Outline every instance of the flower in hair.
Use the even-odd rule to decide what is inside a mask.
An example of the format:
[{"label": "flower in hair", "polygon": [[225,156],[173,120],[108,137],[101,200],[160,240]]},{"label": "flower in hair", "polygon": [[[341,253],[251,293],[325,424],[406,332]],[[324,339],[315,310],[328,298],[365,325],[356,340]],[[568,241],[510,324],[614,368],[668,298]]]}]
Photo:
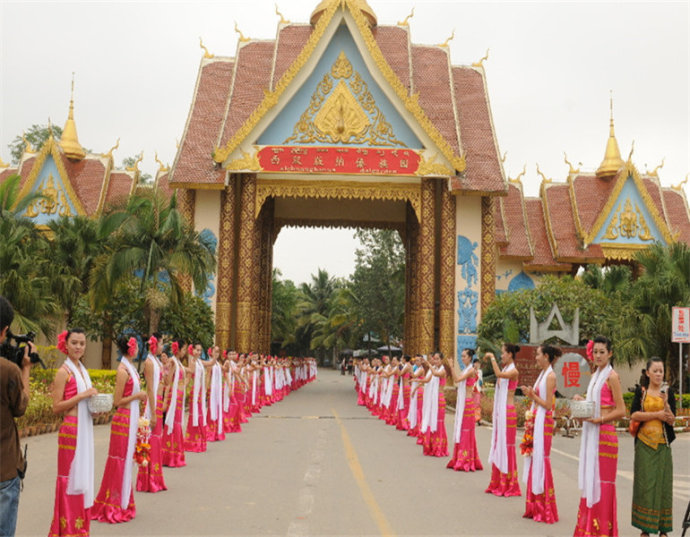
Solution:
[{"label": "flower in hair", "polygon": [[149,345],[149,349],[152,354],[156,354],[158,341],[156,337],[152,335],[149,339],[148,343]]},{"label": "flower in hair", "polygon": [[194,346],[191,344],[190,344],[187,349],[188,353],[190,356],[193,355],[194,351]]},{"label": "flower in hair", "polygon": [[67,346],[67,342],[68,330],[65,330],[58,335],[57,342],[57,349],[61,351],[63,354],[67,355],[68,353]]},{"label": "flower in hair", "polygon": [[593,340],[589,340],[586,346],[586,354],[587,358],[590,362],[594,360],[593,353],[594,342]]},{"label": "flower in hair", "polygon": [[179,350],[179,344],[177,341],[173,341],[171,347],[172,354],[176,356],[178,354]]},{"label": "flower in hair", "polygon": [[223,358],[226,359],[227,359],[227,350],[223,350],[222,353]]},{"label": "flower in hair", "polygon": [[128,356],[133,356],[136,354],[138,345],[137,346],[137,341],[135,337],[131,337],[128,341]]},{"label": "flower in hair", "polygon": [[212,355],[213,351],[213,347],[209,347],[207,351],[208,353],[209,359]]}]

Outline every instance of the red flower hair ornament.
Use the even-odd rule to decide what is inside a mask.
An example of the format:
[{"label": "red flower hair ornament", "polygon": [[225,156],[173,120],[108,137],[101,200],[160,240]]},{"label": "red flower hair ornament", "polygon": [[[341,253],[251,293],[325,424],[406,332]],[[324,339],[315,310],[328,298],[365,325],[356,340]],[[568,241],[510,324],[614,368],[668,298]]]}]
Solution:
[{"label": "red flower hair ornament", "polygon": [[589,340],[586,346],[586,354],[587,358],[591,363],[594,359],[593,354],[594,340]]},{"label": "red flower hair ornament", "polygon": [[57,349],[63,353],[63,354],[68,355],[67,344],[67,342],[68,330],[64,331],[58,335],[57,342]]},{"label": "red flower hair ornament", "polygon": [[136,338],[132,337],[128,340],[128,356],[133,356],[136,354],[138,345],[137,342]]},{"label": "red flower hair ornament", "polygon": [[179,350],[179,344],[177,341],[173,341],[171,347],[172,354],[176,356],[178,354]]},{"label": "red flower hair ornament", "polygon": [[155,355],[156,354],[158,341],[156,337],[152,335],[148,341],[149,349],[150,352]]},{"label": "red flower hair ornament", "polygon": [[226,359],[227,359],[227,350],[223,350],[222,353],[223,358]]},{"label": "red flower hair ornament", "polygon": [[191,344],[190,344],[187,349],[188,353],[190,356],[193,355],[194,351],[194,346]]}]

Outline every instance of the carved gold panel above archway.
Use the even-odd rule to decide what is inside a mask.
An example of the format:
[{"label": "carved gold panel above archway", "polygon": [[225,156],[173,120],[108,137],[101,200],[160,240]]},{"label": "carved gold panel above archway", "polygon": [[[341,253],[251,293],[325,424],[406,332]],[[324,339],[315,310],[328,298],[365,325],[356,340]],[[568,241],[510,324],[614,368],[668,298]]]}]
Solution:
[{"label": "carved gold panel above archway", "polygon": [[415,212],[417,218],[421,223],[421,189],[419,184],[389,183],[370,183],[351,181],[298,181],[257,179],[255,217],[258,217],[265,200],[270,197],[333,199],[378,200],[409,201]]}]

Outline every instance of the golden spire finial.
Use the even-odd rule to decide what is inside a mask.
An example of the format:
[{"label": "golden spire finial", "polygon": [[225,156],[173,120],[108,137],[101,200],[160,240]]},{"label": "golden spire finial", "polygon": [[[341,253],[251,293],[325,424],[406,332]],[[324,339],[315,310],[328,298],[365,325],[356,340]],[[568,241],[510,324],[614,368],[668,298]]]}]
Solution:
[{"label": "golden spire finial", "polygon": [[60,145],[64,153],[69,159],[78,160],[82,160],[87,154],[79,142],[77,134],[76,124],[74,120],[74,72],[72,73],[71,92],[70,103],[69,107],[68,118],[65,124],[60,142]]},{"label": "golden spire finial", "polygon": [[235,32],[239,34],[239,41],[243,43],[243,42],[247,42],[250,41],[250,38],[245,37],[240,29],[239,29],[237,21],[235,21]]},{"label": "golden spire finial", "polygon": [[285,25],[290,24],[290,21],[286,19],[285,18],[281,12],[279,10],[277,2],[275,5],[275,12],[280,18],[279,24],[281,25]]},{"label": "golden spire finial", "polygon": [[688,173],[683,181],[681,182],[677,185],[670,187],[673,189],[680,192],[688,181],[690,177],[690,173]]},{"label": "golden spire finial", "polygon": [[569,175],[579,174],[580,170],[581,169],[575,169],[569,160],[568,160],[566,152],[564,150],[564,161],[569,167]]},{"label": "golden spire finial", "polygon": [[545,183],[551,183],[552,181],[552,179],[546,177],[544,173],[540,170],[539,165],[537,162],[536,166],[536,170],[538,174],[542,177],[542,182]]},{"label": "golden spire finial", "polygon": [[159,160],[157,153],[156,151],[155,153],[155,160],[159,165],[159,172],[165,172],[169,171],[169,166],[166,166],[163,162]]},{"label": "golden spire finial", "polygon": [[526,171],[526,163],[523,167],[522,171],[513,179],[509,179],[510,182],[513,183],[517,184],[521,184],[521,178],[525,175]]},{"label": "golden spire finial", "polygon": [[114,150],[118,149],[119,147],[120,138],[118,138],[115,145],[111,147],[109,151],[101,154],[101,157],[106,158],[112,158]]},{"label": "golden spire finial", "polygon": [[209,52],[206,46],[204,46],[201,36],[199,38],[199,43],[200,47],[204,52],[203,58],[209,59],[214,58],[214,55]]},{"label": "golden spire finial", "polygon": [[454,39],[455,35],[455,30],[454,28],[450,36],[442,43],[438,45],[438,46],[446,48],[449,46],[450,41]]},{"label": "golden spire finial", "polygon": [[596,177],[609,179],[608,178],[615,176],[619,169],[625,164],[621,158],[620,152],[617,141],[615,137],[613,113],[613,101],[612,92],[611,90],[610,101],[610,131],[604,158],[596,173]]},{"label": "golden spire finial", "polygon": [[504,153],[503,157],[501,158],[501,162],[504,163],[506,162],[506,158],[507,158],[508,151],[506,150]]},{"label": "golden spire finial", "polygon": [[489,59],[489,53],[490,49],[488,47],[486,53],[478,62],[474,62],[471,66],[476,67],[483,68],[483,62]]},{"label": "golden spire finial", "polygon": [[132,166],[126,167],[126,171],[137,172],[137,173],[140,171],[138,167],[139,163],[143,160],[144,153],[143,149]]},{"label": "golden spire finial", "polygon": [[409,21],[414,15],[415,8],[413,7],[409,15],[406,16],[404,20],[397,23],[398,26],[404,27],[408,27],[409,25]]}]

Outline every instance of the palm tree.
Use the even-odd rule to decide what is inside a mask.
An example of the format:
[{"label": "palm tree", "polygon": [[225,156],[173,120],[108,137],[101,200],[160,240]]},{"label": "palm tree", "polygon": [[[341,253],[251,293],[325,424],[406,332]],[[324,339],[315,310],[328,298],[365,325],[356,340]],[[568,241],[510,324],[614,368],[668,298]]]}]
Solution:
[{"label": "palm tree", "polygon": [[298,317],[296,336],[296,342],[306,343],[306,348],[314,350],[319,348],[325,349],[322,345],[314,346],[312,343],[316,329],[319,325],[324,323],[328,313],[330,302],[337,286],[337,280],[329,276],[327,271],[319,268],[317,274],[312,276],[312,283],[302,283],[300,287],[300,299],[297,305]]},{"label": "palm tree", "polygon": [[215,267],[215,256],[211,241],[193,230],[177,209],[175,195],[168,202],[154,191],[152,195],[140,195],[131,197],[125,208],[121,227],[113,236],[112,242],[104,255],[96,261],[93,272],[91,295],[92,306],[99,311],[106,310],[108,298],[119,281],[134,274],[140,281],[139,291],[145,298],[145,315],[151,333],[157,330],[161,312],[171,302],[177,303],[182,300],[184,292],[182,281],[183,277],[189,277],[197,289],[205,289],[209,278]]},{"label": "palm tree", "polygon": [[337,354],[337,349],[353,346],[358,338],[358,330],[362,323],[358,313],[357,297],[349,286],[343,285],[334,292],[329,301],[327,315],[318,315],[315,319],[313,336],[311,342],[311,349],[321,348],[332,349],[334,359]]},{"label": "palm tree", "polygon": [[24,196],[20,196],[21,182],[21,177],[17,174],[12,174],[5,179],[0,185],[0,218],[13,218],[28,224],[30,220],[21,217],[26,211],[31,204],[38,200],[45,199],[44,195],[38,192],[33,192]]}]

